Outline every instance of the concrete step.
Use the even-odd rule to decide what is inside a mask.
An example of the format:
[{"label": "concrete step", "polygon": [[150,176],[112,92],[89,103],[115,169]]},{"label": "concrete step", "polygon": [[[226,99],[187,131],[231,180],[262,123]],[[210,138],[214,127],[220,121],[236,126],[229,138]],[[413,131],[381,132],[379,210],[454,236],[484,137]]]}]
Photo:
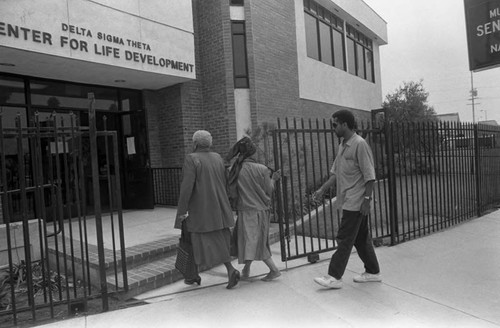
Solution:
[{"label": "concrete step", "polygon": [[[127,299],[143,293],[153,289],[158,288],[177,281],[183,279],[182,275],[175,267],[176,254],[179,237],[171,237],[125,248],[126,257],[127,277],[129,290],[124,292],[123,276],[122,272],[122,264],[119,250],[115,253],[111,250],[105,248],[106,281],[109,291],[120,291],[120,298]],[[99,264],[98,259],[97,246],[93,245],[88,245],[90,276],[91,284],[99,288],[100,286]],[[82,256],[80,251],[76,249],[81,247],[76,247],[73,252],[73,256],[76,266],[75,271],[78,278],[81,271]],[[61,239],[59,242],[59,249],[56,254],[54,242],[49,246],[49,251],[53,264],[55,255],[58,253],[60,260],[63,258],[62,246]],[[279,233],[277,225],[272,225],[270,232],[270,245],[279,241]],[[66,239],[66,261],[71,262],[70,241]],[[200,273],[211,268],[209,267],[199,267]],[[116,253],[116,271],[114,262],[115,255]]]},{"label": "concrete step", "polygon": [[175,269],[175,262],[176,256],[174,255],[168,257],[155,260],[135,267],[127,270],[128,292],[124,293],[123,275],[119,274],[117,275],[111,274],[107,276],[107,281],[109,290],[118,290],[122,291],[120,298],[127,299],[143,293],[172,283],[179,280],[183,279],[182,275],[179,271]]},{"label": "concrete step", "polygon": [[[125,249],[125,254],[127,269],[136,267],[149,262],[176,254],[178,241],[178,237],[171,237],[129,247]],[[83,253],[78,240],[73,240],[72,244],[70,238],[65,238],[64,243],[61,237],[58,237],[58,246],[56,250],[55,239],[49,240],[49,254],[59,254],[60,258],[66,255],[67,260],[73,259],[78,263],[82,263],[83,260],[87,260],[87,256],[82,256],[87,250],[89,266],[98,268],[99,264],[98,257],[98,249],[96,245],[89,244],[85,247]],[[105,266],[107,271],[115,269],[115,261],[117,271],[122,271],[122,264],[121,251],[118,249],[114,251],[112,249],[104,248]],[[63,243],[66,249],[65,255],[63,250]],[[73,244],[73,249],[70,247]]]},{"label": "concrete step", "polygon": [[126,258],[127,270],[161,259],[167,258],[172,256],[176,256],[177,248],[179,237],[171,237],[170,238],[166,238],[155,241],[126,248],[125,255],[126,253]]},{"label": "concrete step", "polygon": [[[63,237],[58,237],[57,248],[54,237],[49,242],[49,247],[48,251],[50,266],[54,269],[59,261],[59,266],[63,272],[65,258],[68,271],[68,275],[72,275],[73,267],[77,279],[83,280],[83,271],[82,267],[84,263],[88,270],[84,274],[90,276],[90,283],[94,286],[100,288],[100,279],[98,249],[96,245],[89,244],[82,249],[80,242],[75,240],[71,243],[70,238],[65,238],[63,244]],[[172,257],[175,259],[179,237],[170,237],[138,245],[135,245],[125,249],[126,267],[128,272],[144,265]],[[123,267],[122,265],[121,250],[113,250],[104,248],[104,258],[107,277],[123,276],[122,271]],[[84,255],[88,252],[88,256]],[[138,281],[134,280],[134,283]]]}]

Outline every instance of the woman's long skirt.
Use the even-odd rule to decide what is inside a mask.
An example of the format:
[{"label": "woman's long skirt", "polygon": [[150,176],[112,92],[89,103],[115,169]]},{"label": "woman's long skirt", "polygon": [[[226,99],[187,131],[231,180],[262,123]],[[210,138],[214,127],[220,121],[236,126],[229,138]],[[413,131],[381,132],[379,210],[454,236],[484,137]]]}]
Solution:
[{"label": "woman's long skirt", "polygon": [[191,237],[193,246],[193,251],[195,259],[196,265],[213,266],[231,261],[230,250],[230,245],[231,233],[229,228],[224,228],[226,229],[203,233],[191,233]]},{"label": "woman's long skirt", "polygon": [[248,260],[266,260],[271,257],[271,253],[269,243],[269,236],[270,214],[269,210],[253,211],[255,210],[243,211],[238,211],[237,233],[238,255],[238,262],[241,264]]}]

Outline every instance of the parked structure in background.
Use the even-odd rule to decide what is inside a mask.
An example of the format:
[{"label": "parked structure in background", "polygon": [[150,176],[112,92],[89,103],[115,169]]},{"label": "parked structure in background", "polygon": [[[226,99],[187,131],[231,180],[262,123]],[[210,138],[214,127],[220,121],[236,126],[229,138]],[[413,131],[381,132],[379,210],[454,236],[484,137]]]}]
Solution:
[{"label": "parked structure in background", "polygon": [[479,121],[478,124],[486,125],[495,126],[499,126],[498,122],[495,120],[487,120],[483,121]]},{"label": "parked structure in background", "polygon": [[460,120],[459,113],[447,113],[445,114],[440,114],[436,115],[440,122],[454,123],[458,123],[462,122]]}]

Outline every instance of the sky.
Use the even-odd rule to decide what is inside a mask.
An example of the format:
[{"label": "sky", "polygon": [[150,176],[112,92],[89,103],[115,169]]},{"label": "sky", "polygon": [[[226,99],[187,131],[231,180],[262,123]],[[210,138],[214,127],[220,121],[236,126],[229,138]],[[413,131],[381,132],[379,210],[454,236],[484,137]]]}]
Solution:
[{"label": "sky", "polygon": [[[363,0],[387,22],[388,36],[388,44],[380,47],[382,90],[383,98],[392,93],[406,82],[423,80],[423,86],[429,94],[428,104],[434,108],[437,114],[458,113],[462,122],[473,122],[471,94],[471,73],[469,69],[464,3],[462,0]],[[496,120],[500,125],[500,67],[472,73],[472,83],[478,93],[474,103],[475,121]]]}]

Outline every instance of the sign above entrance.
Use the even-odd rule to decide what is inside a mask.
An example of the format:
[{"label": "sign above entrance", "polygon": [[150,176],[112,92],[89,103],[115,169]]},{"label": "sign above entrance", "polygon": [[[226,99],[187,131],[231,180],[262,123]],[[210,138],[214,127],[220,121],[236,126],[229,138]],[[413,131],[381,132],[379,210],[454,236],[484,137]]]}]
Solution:
[{"label": "sign above entrance", "polygon": [[492,68],[500,66],[500,0],[464,0],[468,44],[469,60],[469,67],[471,71],[478,71]]},{"label": "sign above entrance", "polygon": [[[182,79],[195,79],[194,38],[192,27],[188,30],[186,23],[177,21],[171,13],[168,16],[171,21],[162,21],[158,14],[153,18],[151,11],[143,10],[139,10],[140,6],[127,8],[112,8],[97,1],[52,0],[36,3],[37,8],[33,8],[33,2],[24,0],[7,0],[0,3],[1,16],[0,21],[0,46],[41,54],[39,67],[43,65],[45,56],[55,56],[61,59],[79,60],[88,63],[109,65],[121,69],[131,69],[137,71],[170,76]],[[159,5],[155,2],[158,11],[179,11],[179,17],[192,19],[192,11],[191,4],[185,1],[177,2],[168,1],[168,5]],[[141,11],[146,12],[151,17],[141,17]],[[95,74],[100,72],[97,65]],[[2,62],[9,60],[2,57]],[[129,8],[129,12],[122,10]]]}]

